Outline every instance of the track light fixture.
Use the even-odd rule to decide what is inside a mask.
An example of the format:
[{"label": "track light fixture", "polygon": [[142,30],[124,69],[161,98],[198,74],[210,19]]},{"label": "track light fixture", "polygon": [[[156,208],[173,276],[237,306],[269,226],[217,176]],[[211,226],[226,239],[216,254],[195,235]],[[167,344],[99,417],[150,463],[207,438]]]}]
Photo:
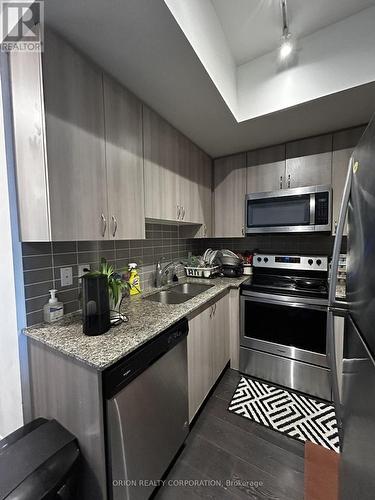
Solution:
[{"label": "track light fixture", "polygon": [[281,61],[285,61],[289,59],[293,53],[295,48],[295,43],[293,38],[289,30],[289,24],[287,8],[287,0],[280,0],[281,4],[282,18],[283,26],[282,37],[282,41],[279,52],[279,56]]}]

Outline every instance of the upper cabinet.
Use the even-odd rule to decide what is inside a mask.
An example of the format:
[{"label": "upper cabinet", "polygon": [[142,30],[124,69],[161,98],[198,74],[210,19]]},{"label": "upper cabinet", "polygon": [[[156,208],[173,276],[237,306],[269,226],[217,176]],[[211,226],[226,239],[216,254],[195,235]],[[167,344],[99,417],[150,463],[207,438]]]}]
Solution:
[{"label": "upper cabinet", "polygon": [[109,79],[105,77],[105,91],[103,95],[103,73],[68,44],[52,32],[46,31],[44,55],[29,53],[13,53],[10,58],[15,136],[15,146],[21,239],[25,241],[93,240],[116,238],[144,238],[142,131],[141,103]]},{"label": "upper cabinet", "polygon": [[286,166],[284,184],[285,188],[292,188],[319,185],[331,185],[332,179],[331,171],[332,159],[332,135],[328,134],[323,136],[314,137],[289,143],[286,144]]},{"label": "upper cabinet", "polygon": [[215,160],[214,165],[214,237],[239,237],[244,235],[244,219],[246,184],[246,153],[243,153]]},{"label": "upper cabinet", "polygon": [[142,120],[142,103],[119,84],[105,75],[104,77],[105,144],[107,175],[109,231],[109,237],[113,239],[145,239],[144,193],[143,182]]},{"label": "upper cabinet", "polygon": [[[47,31],[45,42],[45,51],[43,55],[43,77],[47,157],[48,186],[52,240],[102,239],[106,237],[107,209],[107,196],[104,135],[104,120],[102,74],[73,48],[52,33]],[[20,196],[26,196],[23,191]]]},{"label": "upper cabinet", "polygon": [[[351,129],[338,132],[333,135],[333,147],[332,170],[333,203],[332,212],[332,229],[334,235],[336,233],[342,197],[348,169],[349,161],[355,147],[358,143],[366,127],[357,127]],[[347,226],[345,223],[344,234],[347,235]]]},{"label": "upper cabinet", "polygon": [[178,221],[182,212],[178,202],[178,140],[177,131],[157,114],[144,105],[143,111],[144,155],[145,204],[145,216],[151,219]]},{"label": "upper cabinet", "polygon": [[182,134],[169,124],[155,112],[144,106],[143,114],[144,146],[145,209],[145,217],[150,219],[202,225],[203,229],[202,235],[208,236],[211,222],[211,182],[212,170],[211,159]]},{"label": "upper cabinet", "polygon": [[247,153],[247,193],[252,193],[272,191],[281,189],[284,187],[285,177],[285,145],[278,145],[276,146],[257,150]]}]

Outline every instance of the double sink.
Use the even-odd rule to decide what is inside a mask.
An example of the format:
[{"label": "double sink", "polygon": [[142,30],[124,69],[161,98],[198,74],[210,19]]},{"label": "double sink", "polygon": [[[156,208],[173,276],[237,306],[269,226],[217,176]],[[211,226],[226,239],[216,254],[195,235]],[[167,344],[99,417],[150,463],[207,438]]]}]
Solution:
[{"label": "double sink", "polygon": [[205,291],[214,286],[215,285],[208,285],[196,283],[184,283],[172,287],[168,289],[159,291],[143,298],[146,300],[150,300],[164,304],[181,304]]}]

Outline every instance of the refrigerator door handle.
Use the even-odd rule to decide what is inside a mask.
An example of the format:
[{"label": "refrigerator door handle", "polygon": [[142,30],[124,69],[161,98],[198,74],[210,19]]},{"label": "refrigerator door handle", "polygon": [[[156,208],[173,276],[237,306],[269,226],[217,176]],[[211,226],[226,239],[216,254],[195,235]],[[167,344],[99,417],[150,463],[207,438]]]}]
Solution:
[{"label": "refrigerator door handle", "polygon": [[328,303],[330,307],[343,307],[343,302],[336,301],[336,293],[337,279],[339,259],[346,217],[348,208],[351,189],[353,170],[352,172],[353,160],[353,156],[350,157],[347,175],[342,199],[340,208],[340,212],[334,246],[331,267],[331,276],[329,290],[329,299]]},{"label": "refrigerator door handle", "polygon": [[327,316],[327,354],[328,362],[330,369],[332,388],[333,402],[335,407],[335,411],[337,420],[339,434],[341,438],[341,430],[342,426],[341,417],[341,406],[339,386],[337,367],[336,348],[335,334],[334,317],[333,312],[329,310]]}]

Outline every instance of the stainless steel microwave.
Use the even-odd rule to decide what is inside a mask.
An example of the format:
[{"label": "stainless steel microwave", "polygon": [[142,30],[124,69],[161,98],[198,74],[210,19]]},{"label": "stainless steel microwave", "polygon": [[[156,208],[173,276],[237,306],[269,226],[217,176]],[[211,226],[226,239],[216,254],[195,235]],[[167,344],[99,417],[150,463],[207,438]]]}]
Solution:
[{"label": "stainless steel microwave", "polygon": [[297,232],[318,232],[331,231],[332,195],[332,190],[331,186],[321,185],[306,187],[280,190],[268,192],[248,194],[246,197],[245,212],[245,234],[268,233]]}]

